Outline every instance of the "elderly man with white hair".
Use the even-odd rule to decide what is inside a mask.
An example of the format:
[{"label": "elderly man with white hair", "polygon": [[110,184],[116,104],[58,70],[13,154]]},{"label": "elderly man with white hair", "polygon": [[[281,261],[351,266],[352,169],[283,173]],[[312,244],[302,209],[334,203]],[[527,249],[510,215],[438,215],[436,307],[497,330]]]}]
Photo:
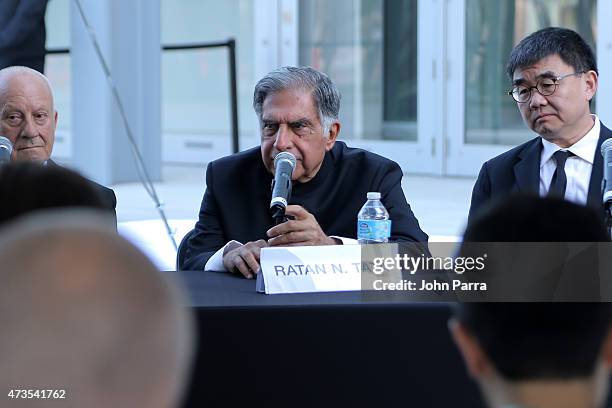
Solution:
[{"label": "elderly man with white hair", "polygon": [[[39,72],[27,67],[14,66],[0,70],[0,135],[9,139],[13,146],[11,160],[39,162],[44,165],[53,166],[57,165],[50,159],[54,143],[58,114],[55,110],[52,89],[47,78]],[[99,191],[110,211],[115,212],[116,202],[116,197],[113,190],[93,182],[92,183]]]}]

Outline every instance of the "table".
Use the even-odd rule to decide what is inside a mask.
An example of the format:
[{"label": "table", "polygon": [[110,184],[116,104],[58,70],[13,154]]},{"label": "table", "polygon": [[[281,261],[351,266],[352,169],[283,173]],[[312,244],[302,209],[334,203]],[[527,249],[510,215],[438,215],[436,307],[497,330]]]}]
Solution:
[{"label": "table", "polygon": [[185,406],[192,407],[276,406],[281,407],[483,407],[477,387],[468,377],[460,357],[449,337],[447,326],[450,310],[446,304],[364,302],[358,292],[282,295],[267,295],[255,293],[255,280],[247,280],[230,274],[195,271],[191,272],[168,272],[182,281],[187,289],[197,317],[199,336],[195,367]]}]

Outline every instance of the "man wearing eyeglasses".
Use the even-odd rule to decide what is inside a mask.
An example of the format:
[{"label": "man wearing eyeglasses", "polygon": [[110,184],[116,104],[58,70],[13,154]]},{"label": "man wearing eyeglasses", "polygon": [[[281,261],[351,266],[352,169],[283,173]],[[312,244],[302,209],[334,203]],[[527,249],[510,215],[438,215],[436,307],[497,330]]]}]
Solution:
[{"label": "man wearing eyeglasses", "polygon": [[603,213],[601,187],[603,172],[602,156],[598,153],[603,140],[612,137],[612,133],[590,110],[590,103],[596,92],[598,84],[598,74],[595,57],[589,45],[575,32],[569,29],[549,27],[533,33],[522,40],[511,52],[507,66],[507,73],[512,82],[512,88],[508,93],[515,100],[525,124],[540,136],[484,163],[473,190],[469,219],[488,201],[516,192],[531,192],[544,196],[557,196],[576,203],[589,206]]}]

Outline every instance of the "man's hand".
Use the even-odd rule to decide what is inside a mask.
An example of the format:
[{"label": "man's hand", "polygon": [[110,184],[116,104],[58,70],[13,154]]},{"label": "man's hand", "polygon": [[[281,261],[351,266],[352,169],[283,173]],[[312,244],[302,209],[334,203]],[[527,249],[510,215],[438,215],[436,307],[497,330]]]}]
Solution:
[{"label": "man's hand", "polygon": [[223,255],[223,264],[227,270],[233,273],[240,273],[248,279],[252,279],[254,274],[258,272],[260,268],[259,261],[261,248],[269,246],[265,240],[259,240],[254,242],[249,242],[241,246],[230,251]]},{"label": "man's hand", "polygon": [[295,218],[285,222],[274,227],[267,231],[267,234],[270,238],[267,243],[271,246],[293,246],[316,245],[332,245],[337,244],[335,240],[325,235],[314,216],[307,211],[303,207],[296,205],[289,205],[286,209],[285,214]]}]

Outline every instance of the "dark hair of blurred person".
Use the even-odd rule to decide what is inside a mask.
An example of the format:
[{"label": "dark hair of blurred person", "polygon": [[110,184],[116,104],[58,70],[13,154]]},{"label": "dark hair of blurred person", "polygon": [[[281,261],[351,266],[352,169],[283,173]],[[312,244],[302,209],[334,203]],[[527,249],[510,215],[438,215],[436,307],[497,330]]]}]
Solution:
[{"label": "dark hair of blurred person", "polygon": [[[5,402],[10,389],[56,390],[65,392],[65,403],[77,407],[154,407],[165,408],[178,406],[185,387],[190,365],[192,345],[192,319],[180,290],[165,276],[134,246],[116,234],[99,212],[54,210],[25,217],[4,228],[0,236],[0,282],[0,325],[2,332],[0,339],[0,385]],[[53,406],[53,399],[25,399],[18,400],[20,407]]]},{"label": "dark hair of blurred person", "polygon": [[583,206],[555,197],[540,197],[534,194],[514,194],[491,202],[470,220],[463,237],[463,242],[604,242],[609,241],[602,219],[592,208]]},{"label": "dark hair of blurred person", "polygon": [[608,391],[610,368],[612,364],[612,303],[462,303],[456,307],[456,318],[451,320],[450,329],[471,376],[476,379],[490,407],[573,407],[603,407]]},{"label": "dark hair of blurred person", "polygon": [[100,210],[114,216],[109,209],[100,193],[91,182],[74,171],[58,166],[42,166],[38,163],[26,162],[10,162],[0,166],[0,225],[25,214],[41,210],[55,208],[81,207]]},{"label": "dark hair of blurred person", "polygon": [[[608,392],[609,368],[612,364],[612,303],[517,303],[458,303],[450,329],[470,374],[479,384],[483,394],[491,407],[602,407]],[[560,199],[517,194],[490,204],[472,219],[466,230],[460,252],[462,256],[488,252],[486,274],[502,278],[489,280],[502,285],[500,293],[514,300],[523,295],[529,300],[537,296],[563,299],[584,296],[590,299],[600,296],[600,262],[598,249],[607,238],[602,220],[593,209]]]},{"label": "dark hair of blurred person", "polygon": [[581,301],[585,302],[612,299],[607,279],[608,271],[612,269],[612,256],[608,237],[602,219],[594,209],[554,197],[542,197],[526,194],[514,194],[493,202],[471,219],[466,229],[460,251],[461,257],[478,257],[486,254],[486,267],[482,270],[465,276],[466,280],[486,282],[488,286],[484,297],[489,301]]}]

